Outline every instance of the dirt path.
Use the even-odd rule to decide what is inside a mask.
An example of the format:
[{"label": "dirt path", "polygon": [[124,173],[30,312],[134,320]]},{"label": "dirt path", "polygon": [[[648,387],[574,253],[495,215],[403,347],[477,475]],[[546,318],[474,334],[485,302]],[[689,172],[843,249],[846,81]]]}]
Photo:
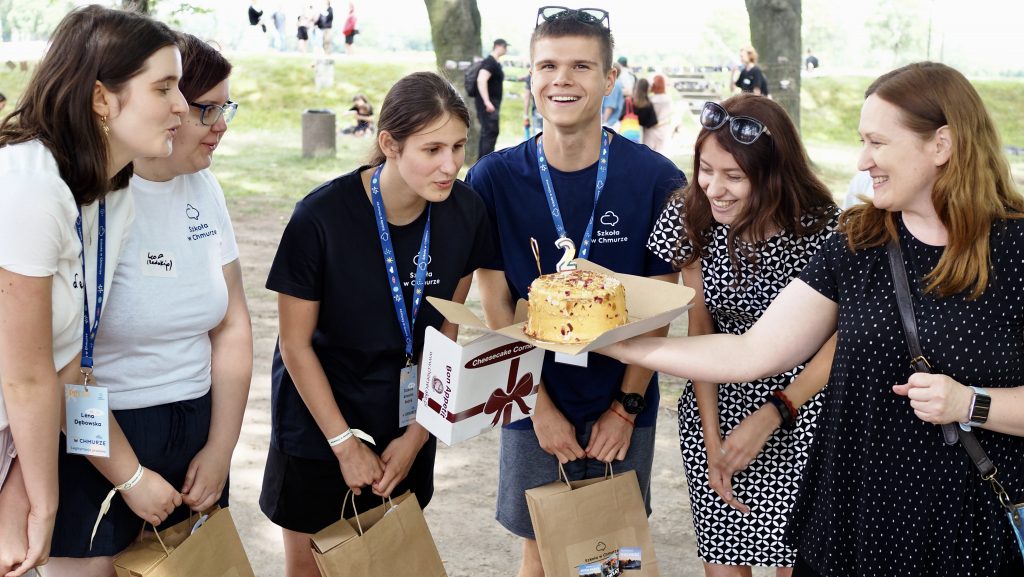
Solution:
[{"label": "dirt path", "polygon": [[[256,199],[229,200],[240,249],[255,338],[255,371],[241,436],[232,464],[231,492],[232,511],[258,577],[275,577],[283,574],[283,556],[280,531],[259,512],[258,500],[270,430],[270,363],[277,332],[276,298],[263,286],[282,231],[292,208],[281,203]],[[440,446],[437,459],[434,497],[425,514],[450,577],[512,577],[518,565],[520,542],[494,521],[494,502],[497,484],[498,432],[488,433],[452,448]],[[666,398],[659,413],[652,485],[653,514],[650,520],[657,555],[664,577],[689,577],[703,574],[696,550],[677,439],[674,398]],[[673,334],[685,330],[685,320],[673,327]],[[768,571],[755,571],[755,575],[769,575]]]}]

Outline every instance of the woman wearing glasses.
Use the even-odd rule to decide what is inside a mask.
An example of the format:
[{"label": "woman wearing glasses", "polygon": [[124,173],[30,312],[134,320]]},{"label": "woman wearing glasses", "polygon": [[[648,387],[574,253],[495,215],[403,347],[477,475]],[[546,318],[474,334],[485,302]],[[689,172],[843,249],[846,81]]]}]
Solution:
[{"label": "woman wearing glasses", "polygon": [[119,492],[89,541],[101,505],[111,488],[110,483],[84,458],[62,455],[60,465],[61,502],[54,539],[52,570],[59,575],[111,575],[111,558],[137,538],[142,521],[166,526],[187,518],[189,509],[200,511],[219,503],[226,507],[228,469],[239,432],[251,377],[252,337],[234,234],[221,188],[207,168],[236,108],[229,100],[230,63],[208,44],[190,35],[183,35],[181,90],[190,107],[174,137],[173,153],[167,158],[136,158],[131,187],[136,215],[105,305],[95,351],[97,381],[108,388],[111,413],[129,443],[111,450],[110,462],[141,475],[132,488]]},{"label": "woman wearing glasses", "polygon": [[[700,118],[703,127],[696,141],[694,167],[697,178],[670,202],[651,235],[649,249],[683,270],[684,283],[698,291],[689,314],[689,336],[716,333],[742,334],[758,319],[778,293],[798,275],[835,227],[839,211],[825,185],[813,174],[796,129],[783,109],[771,100],[741,94],[719,104],[707,102]],[[750,382],[688,381],[678,403],[680,441],[700,556],[708,576],[750,575],[750,565],[779,567],[778,574],[787,576],[796,559],[794,551],[783,544],[783,533],[802,472],[821,401],[815,395],[826,383],[832,348],[828,346],[808,364],[806,359],[780,373]]]},{"label": "woman wearing glasses", "polygon": [[[969,427],[998,470],[1003,488],[1018,502],[1024,493],[1024,402],[1020,378],[1024,370],[1024,316],[1020,304],[1020,287],[1024,285],[1024,202],[1015,190],[997,132],[978,94],[962,74],[940,63],[915,63],[880,76],[867,90],[858,128],[864,144],[857,168],[871,172],[874,189],[873,203],[855,206],[842,215],[840,228],[745,334],[676,339],[638,339],[610,347],[606,352],[620,359],[706,381],[744,381],[778,372],[809,357],[838,330],[835,356],[820,418],[785,540],[798,551],[794,576],[1021,576],[1023,563],[1006,512],[960,446],[946,444],[942,425],[956,436],[956,423]],[[894,272],[906,272],[918,340],[934,374],[915,373],[895,290]]]}]

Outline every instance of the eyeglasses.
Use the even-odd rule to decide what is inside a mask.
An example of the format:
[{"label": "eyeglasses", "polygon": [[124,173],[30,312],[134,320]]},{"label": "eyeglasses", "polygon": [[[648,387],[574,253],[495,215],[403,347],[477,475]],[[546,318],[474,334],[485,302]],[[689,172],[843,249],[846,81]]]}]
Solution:
[{"label": "eyeglasses", "polygon": [[729,122],[730,132],[733,138],[738,142],[745,145],[751,145],[763,134],[772,135],[767,127],[759,120],[746,116],[732,116],[719,104],[709,101],[704,104],[700,117],[700,124],[707,130],[717,130]]},{"label": "eyeglasses", "polygon": [[212,104],[199,104],[190,102],[189,105],[200,110],[200,121],[203,126],[212,126],[218,122],[223,115],[225,123],[230,123],[237,111],[238,107],[238,103],[228,101],[223,106]]},{"label": "eyeglasses", "polygon": [[573,18],[580,22],[604,27],[610,29],[610,17],[608,11],[598,8],[586,8],[572,9],[561,6],[545,6],[538,9],[535,27],[539,26],[543,22],[550,22],[566,18]]}]

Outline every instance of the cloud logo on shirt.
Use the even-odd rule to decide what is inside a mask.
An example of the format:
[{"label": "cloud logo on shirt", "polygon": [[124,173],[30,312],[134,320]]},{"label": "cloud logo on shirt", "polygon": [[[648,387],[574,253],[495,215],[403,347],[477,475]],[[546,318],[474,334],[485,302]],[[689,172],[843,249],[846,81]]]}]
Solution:
[{"label": "cloud logo on shirt", "polygon": [[190,204],[187,204],[186,213],[187,218],[199,221],[200,212]]},{"label": "cloud logo on shirt", "polygon": [[425,264],[421,264],[419,254],[414,256],[413,263],[418,269],[425,270],[428,265],[432,262],[432,256],[428,254]]},{"label": "cloud logo on shirt", "polygon": [[607,226],[614,227],[619,223],[619,218],[614,212],[609,210],[601,216],[600,220],[601,224]]}]

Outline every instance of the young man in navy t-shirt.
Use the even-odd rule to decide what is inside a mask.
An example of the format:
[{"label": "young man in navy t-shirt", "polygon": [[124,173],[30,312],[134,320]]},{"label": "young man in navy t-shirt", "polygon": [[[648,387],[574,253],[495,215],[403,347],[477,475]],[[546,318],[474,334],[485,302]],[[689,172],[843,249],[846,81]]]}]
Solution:
[{"label": "young man in navy t-shirt", "polygon": [[[576,244],[579,255],[618,272],[677,282],[677,275],[670,266],[648,252],[644,246],[670,192],[685,185],[685,176],[665,157],[602,128],[601,105],[617,78],[612,66],[613,42],[603,10],[541,10],[531,42],[532,93],[545,123],[544,134],[481,159],[468,174],[467,182],[485,199],[500,255],[477,271],[484,313],[492,328],[512,324],[515,301],[526,297],[529,284],[539,275],[529,239],[538,239],[543,273],[552,273],[563,251],[554,245],[561,231]],[[648,507],[655,424],[659,395],[656,376],[649,370],[624,365],[601,355],[588,355],[585,368],[571,364],[547,352],[534,416],[502,429],[497,518],[504,527],[525,539],[520,577],[543,574],[524,491],[556,480],[559,461],[573,480],[604,475],[606,462],[615,462],[615,472],[635,469]],[[543,184],[542,164],[551,181]],[[667,328],[651,333],[665,335]],[[544,191],[553,188],[553,199]]]}]

